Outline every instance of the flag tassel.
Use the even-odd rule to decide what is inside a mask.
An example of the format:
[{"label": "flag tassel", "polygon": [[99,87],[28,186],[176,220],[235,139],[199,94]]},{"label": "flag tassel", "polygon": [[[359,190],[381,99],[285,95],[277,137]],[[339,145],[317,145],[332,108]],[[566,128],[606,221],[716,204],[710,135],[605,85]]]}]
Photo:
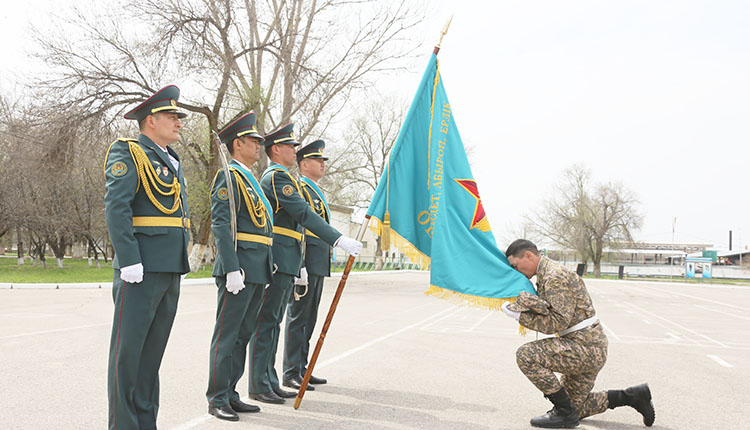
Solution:
[{"label": "flag tassel", "polygon": [[390,214],[387,210],[384,214],[384,219],[382,223],[381,242],[381,251],[386,252],[391,248],[391,239],[390,235],[391,231]]}]

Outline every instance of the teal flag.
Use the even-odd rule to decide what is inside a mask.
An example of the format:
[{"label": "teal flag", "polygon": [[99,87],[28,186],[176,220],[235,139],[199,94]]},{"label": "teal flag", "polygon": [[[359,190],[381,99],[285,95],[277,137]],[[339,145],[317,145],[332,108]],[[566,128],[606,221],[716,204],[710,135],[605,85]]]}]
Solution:
[{"label": "teal flag", "polygon": [[515,297],[523,290],[535,294],[532,284],[523,275],[511,268],[505,256],[498,248],[483,206],[454,117],[454,113],[444,88],[436,55],[433,54],[394,145],[387,164],[367,212],[376,222],[374,228],[386,242],[390,241],[403,253],[414,261],[430,267],[431,279],[428,294],[458,302],[498,309],[503,302]]}]

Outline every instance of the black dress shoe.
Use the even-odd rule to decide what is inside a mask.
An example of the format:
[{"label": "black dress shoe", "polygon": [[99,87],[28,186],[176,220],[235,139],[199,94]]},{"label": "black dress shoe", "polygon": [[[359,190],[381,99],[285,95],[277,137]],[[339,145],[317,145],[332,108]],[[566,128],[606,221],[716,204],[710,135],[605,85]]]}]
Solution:
[{"label": "black dress shoe", "polygon": [[327,380],[323,378],[319,378],[314,376],[315,375],[311,375],[309,382],[311,384],[317,384],[315,385],[326,384],[327,382]]},{"label": "black dress shoe", "polygon": [[250,398],[261,402],[275,404],[282,404],[286,401],[280,397],[272,391],[271,392],[261,393],[250,393],[249,396]]},{"label": "black dress shoe", "polygon": [[209,406],[208,409],[208,413],[220,419],[230,421],[239,421],[239,417],[235,411],[229,406],[221,406],[217,407]]},{"label": "black dress shoe", "polygon": [[251,413],[260,412],[260,408],[255,405],[250,405],[243,402],[239,400],[230,400],[230,405],[233,410],[238,413]]},{"label": "black dress shoe", "polygon": [[[294,377],[290,379],[286,379],[283,381],[283,385],[289,387],[299,390],[302,384],[302,378],[298,377]],[[305,389],[308,391],[312,391],[316,389],[313,386],[308,384],[307,388]]]},{"label": "black dress shoe", "polygon": [[280,388],[274,388],[273,391],[276,395],[282,398],[292,398],[297,397],[297,392],[287,391]]}]

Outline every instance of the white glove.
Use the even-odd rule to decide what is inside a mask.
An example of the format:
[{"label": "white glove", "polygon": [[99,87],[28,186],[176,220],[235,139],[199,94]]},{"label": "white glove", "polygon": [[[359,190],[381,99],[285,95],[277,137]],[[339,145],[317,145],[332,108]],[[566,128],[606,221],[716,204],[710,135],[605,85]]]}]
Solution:
[{"label": "white glove", "polygon": [[226,290],[235,295],[239,293],[245,286],[243,280],[243,276],[240,270],[226,273]]},{"label": "white glove", "polygon": [[183,280],[184,282],[184,280],[187,275],[188,274],[182,274],[180,278],[181,283]]},{"label": "white glove", "polygon": [[302,267],[300,273],[300,277],[295,277],[294,280],[294,284],[297,285],[308,285],[308,276],[307,271],[305,267]]},{"label": "white glove", "polygon": [[131,283],[139,283],[143,281],[144,269],[142,263],[138,263],[136,264],[120,268],[120,277],[124,282]]},{"label": "white glove", "polygon": [[333,247],[339,247],[350,255],[355,257],[359,254],[363,247],[362,243],[356,240],[342,235],[342,236],[338,238]]},{"label": "white glove", "polygon": [[502,311],[508,316],[512,318],[518,322],[520,319],[520,312],[518,312],[507,309],[510,303],[508,302],[504,302],[501,306]]}]

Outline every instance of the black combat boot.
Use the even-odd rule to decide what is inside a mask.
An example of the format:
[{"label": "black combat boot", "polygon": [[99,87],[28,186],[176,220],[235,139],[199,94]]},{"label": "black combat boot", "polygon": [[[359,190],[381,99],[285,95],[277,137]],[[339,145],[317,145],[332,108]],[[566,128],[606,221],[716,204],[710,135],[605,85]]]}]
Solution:
[{"label": "black combat boot", "polygon": [[630,406],[637,410],[643,417],[643,423],[647,426],[652,426],[655,420],[655,412],[653,404],[651,400],[651,393],[647,383],[635,386],[622,390],[608,390],[608,396],[609,408],[612,409],[622,406]]},{"label": "black combat boot", "polygon": [[564,388],[562,388],[557,392],[546,396],[554,405],[553,409],[543,415],[535,417],[530,420],[531,425],[535,427],[550,428],[575,428],[579,423],[578,413],[572,404]]}]

